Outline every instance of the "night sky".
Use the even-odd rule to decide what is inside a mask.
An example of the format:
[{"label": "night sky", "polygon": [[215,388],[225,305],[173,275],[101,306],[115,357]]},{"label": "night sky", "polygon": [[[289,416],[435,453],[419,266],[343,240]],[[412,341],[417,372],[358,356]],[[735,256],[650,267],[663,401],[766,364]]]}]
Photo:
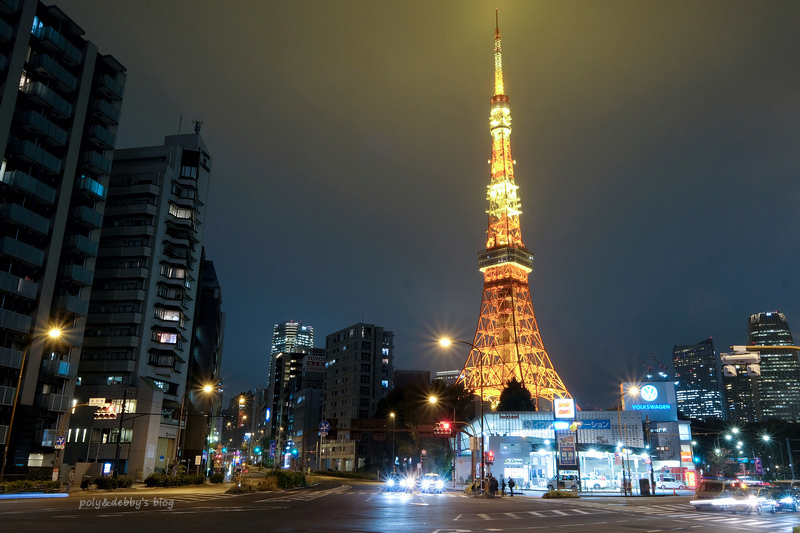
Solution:
[{"label": "night sky", "polygon": [[649,360],[651,352],[670,369],[673,344],[693,344],[712,336],[718,352],[746,342],[748,316],[761,311],[782,311],[800,337],[800,287],[798,281],[800,209],[800,2],[740,1],[503,1],[303,2],[54,0],[104,53],[112,54],[129,69],[117,148],[157,145],[168,135],[190,131],[193,117],[203,120],[202,134],[214,159],[204,244],[221,280],[227,322],[223,360],[225,396],[265,385],[273,324],[291,319],[315,326],[316,346],[324,347],[325,335],[363,320],[395,333],[395,369],[461,369],[467,350],[443,352],[434,342],[442,334],[472,342],[479,312],[483,280],[475,254],[484,247],[491,139],[488,131],[489,99],[493,90],[494,7],[499,7],[506,93],[510,97],[523,241],[536,259],[529,283],[541,334],[555,368],[582,408],[614,405],[620,383],[645,373],[637,354]]}]

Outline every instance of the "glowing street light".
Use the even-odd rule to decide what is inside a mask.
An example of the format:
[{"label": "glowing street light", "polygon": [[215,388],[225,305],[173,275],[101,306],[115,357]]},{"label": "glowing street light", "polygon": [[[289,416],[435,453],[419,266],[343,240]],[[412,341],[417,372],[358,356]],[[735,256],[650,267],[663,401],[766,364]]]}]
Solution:
[{"label": "glowing street light", "polygon": [[34,342],[44,337],[48,337],[54,341],[61,337],[63,332],[60,328],[52,327],[47,331],[34,336],[24,348],[22,353],[18,379],[13,399],[11,417],[6,432],[6,437],[4,449],[2,466],[0,466],[0,482],[4,477],[5,470],[12,432],[13,424],[18,403],[19,392],[22,385],[22,380],[27,356]]}]

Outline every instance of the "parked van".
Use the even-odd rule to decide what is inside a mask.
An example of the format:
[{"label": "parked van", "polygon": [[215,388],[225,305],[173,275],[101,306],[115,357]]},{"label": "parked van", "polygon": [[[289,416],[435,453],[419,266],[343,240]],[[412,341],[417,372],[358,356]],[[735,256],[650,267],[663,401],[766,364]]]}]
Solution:
[{"label": "parked van", "polygon": [[709,479],[702,479],[696,490],[694,499],[690,504],[698,511],[716,509],[723,509],[726,503],[738,489],[742,488],[743,484],[740,480]]},{"label": "parked van", "polygon": [[668,476],[661,476],[656,482],[656,486],[661,489],[678,489],[682,490],[685,489],[685,483],[676,479],[676,478]]}]

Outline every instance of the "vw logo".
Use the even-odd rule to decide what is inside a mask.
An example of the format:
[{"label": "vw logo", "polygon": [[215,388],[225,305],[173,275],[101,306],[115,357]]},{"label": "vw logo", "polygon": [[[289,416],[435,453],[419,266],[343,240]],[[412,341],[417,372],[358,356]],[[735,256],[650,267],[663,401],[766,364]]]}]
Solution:
[{"label": "vw logo", "polygon": [[652,385],[646,385],[640,389],[641,396],[645,401],[650,402],[654,401],[658,396],[658,391],[656,387]]}]

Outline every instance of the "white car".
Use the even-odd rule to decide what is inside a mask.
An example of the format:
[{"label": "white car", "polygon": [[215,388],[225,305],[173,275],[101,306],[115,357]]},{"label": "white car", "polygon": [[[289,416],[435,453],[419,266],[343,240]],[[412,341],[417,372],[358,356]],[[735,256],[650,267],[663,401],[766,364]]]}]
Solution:
[{"label": "white car", "polygon": [[582,486],[588,489],[592,489],[596,490],[608,488],[609,486],[609,482],[607,479],[595,478],[582,478]]},{"label": "white car", "polygon": [[677,489],[682,490],[686,488],[685,482],[675,479],[677,478],[665,476],[656,481],[656,486],[661,489]]}]

